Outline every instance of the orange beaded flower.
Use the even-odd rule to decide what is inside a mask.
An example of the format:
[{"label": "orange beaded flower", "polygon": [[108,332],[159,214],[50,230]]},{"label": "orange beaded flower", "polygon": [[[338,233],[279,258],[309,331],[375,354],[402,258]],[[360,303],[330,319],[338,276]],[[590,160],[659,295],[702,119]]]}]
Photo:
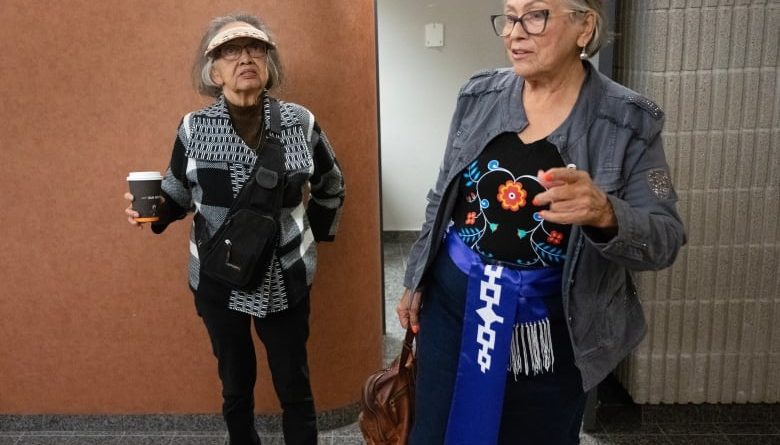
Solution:
[{"label": "orange beaded flower", "polygon": [[563,240],[563,234],[560,232],[554,230],[552,231],[551,231],[547,239],[547,242],[553,245],[560,245]]},{"label": "orange beaded flower", "polygon": [[523,189],[522,184],[508,179],[503,185],[499,186],[497,198],[500,202],[503,209],[510,210],[515,212],[526,205],[527,191]]}]

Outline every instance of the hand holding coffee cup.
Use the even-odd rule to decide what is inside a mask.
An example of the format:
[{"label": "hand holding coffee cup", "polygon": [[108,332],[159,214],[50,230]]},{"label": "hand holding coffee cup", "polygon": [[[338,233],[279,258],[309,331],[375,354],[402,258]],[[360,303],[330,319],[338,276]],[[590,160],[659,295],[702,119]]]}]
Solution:
[{"label": "hand holding coffee cup", "polygon": [[130,192],[125,194],[125,198],[131,200],[131,205],[126,211],[132,223],[154,222],[159,220],[158,207],[161,202],[161,187],[162,175],[156,171],[146,171],[144,172],[130,172],[127,178]]},{"label": "hand holding coffee cup", "polygon": [[[140,217],[140,213],[133,209],[133,205],[134,197],[131,193],[126,192],[123,197],[130,202],[130,203],[125,210],[125,212],[128,218],[128,222],[132,225],[142,228],[144,223],[135,219]],[[161,196],[160,200],[160,204],[163,204],[165,202],[165,198]]]}]

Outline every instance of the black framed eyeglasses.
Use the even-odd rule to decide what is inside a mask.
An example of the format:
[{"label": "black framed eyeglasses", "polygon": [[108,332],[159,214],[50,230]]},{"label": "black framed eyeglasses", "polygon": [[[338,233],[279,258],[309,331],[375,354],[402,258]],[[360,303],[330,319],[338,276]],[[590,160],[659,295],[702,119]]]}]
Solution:
[{"label": "black framed eyeglasses", "polygon": [[[527,12],[518,17],[510,14],[492,15],[490,16],[493,29],[497,36],[502,37],[510,36],[516,24],[519,23],[525,32],[529,35],[538,35],[545,32],[549,17],[553,17],[548,9],[542,10],[535,10]],[[567,15],[573,13],[584,13],[585,11],[569,10],[564,14],[559,15]]]},{"label": "black framed eyeglasses", "polygon": [[232,43],[226,43],[219,48],[219,56],[225,60],[232,61],[239,59],[245,50],[246,50],[251,58],[265,58],[267,55],[267,45],[258,41],[254,41],[244,45],[240,45]]}]

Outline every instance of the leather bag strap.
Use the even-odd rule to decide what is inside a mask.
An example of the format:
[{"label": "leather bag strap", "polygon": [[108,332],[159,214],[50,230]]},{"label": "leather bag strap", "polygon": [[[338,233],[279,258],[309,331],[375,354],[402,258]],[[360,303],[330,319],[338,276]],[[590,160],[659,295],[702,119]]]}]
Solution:
[{"label": "leather bag strap", "polygon": [[415,337],[415,335],[411,329],[412,328],[407,328],[406,335],[403,343],[402,348],[401,354],[399,360],[399,373],[402,372],[404,373],[409,372],[409,366],[414,359],[414,355],[413,344]]}]

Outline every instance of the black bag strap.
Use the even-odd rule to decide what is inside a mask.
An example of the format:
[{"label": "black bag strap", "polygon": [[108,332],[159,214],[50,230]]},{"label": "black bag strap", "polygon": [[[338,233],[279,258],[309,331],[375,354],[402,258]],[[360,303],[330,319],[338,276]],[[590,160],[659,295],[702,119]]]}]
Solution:
[{"label": "black bag strap", "polygon": [[270,107],[269,112],[269,126],[270,134],[278,139],[282,138],[281,137],[281,108],[278,100],[272,96],[268,95],[269,103]]},{"label": "black bag strap", "polygon": [[234,200],[226,216],[225,221],[239,209],[248,208],[273,214],[276,218],[281,208],[285,181],[285,159],[281,139],[281,108],[278,100],[269,96],[269,128],[265,133],[258,149],[257,156],[250,178],[244,185]]}]

